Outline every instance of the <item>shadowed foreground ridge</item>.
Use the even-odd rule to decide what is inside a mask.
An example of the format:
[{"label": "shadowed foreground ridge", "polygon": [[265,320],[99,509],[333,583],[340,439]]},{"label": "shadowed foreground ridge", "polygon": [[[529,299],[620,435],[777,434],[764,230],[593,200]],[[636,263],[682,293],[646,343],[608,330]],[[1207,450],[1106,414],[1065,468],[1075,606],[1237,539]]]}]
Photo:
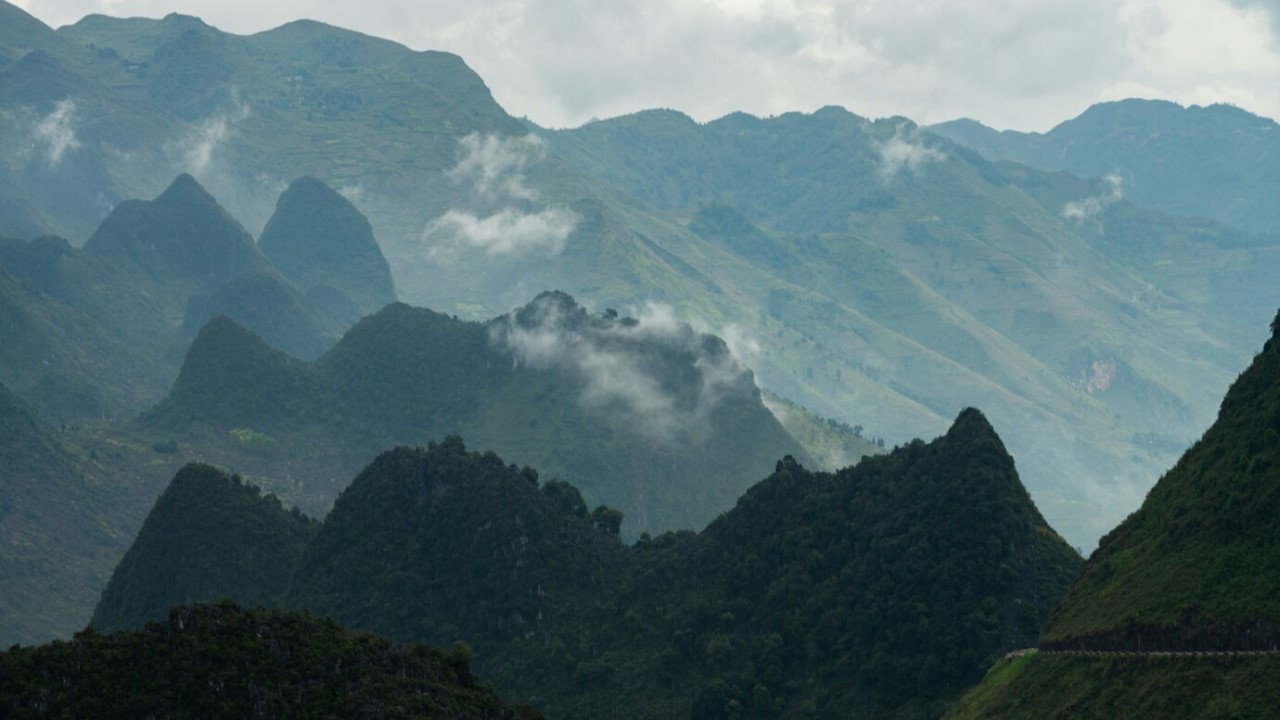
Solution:
[{"label": "shadowed foreground ridge", "polygon": [[[919,440],[836,473],[813,473],[788,457],[702,532],[667,533],[627,547],[616,539],[619,517],[604,507],[591,511],[573,486],[505,462],[492,452],[469,452],[456,436],[425,448],[400,448],[380,454],[343,492],[297,565],[284,605],[330,615],[345,625],[400,640],[445,645],[461,638],[477,651],[477,673],[508,695],[563,718],[727,718],[732,716],[913,718],[939,716],[949,701],[1006,651],[1027,645],[1076,572],[1080,559],[1042,519],[1019,480],[1012,460],[984,415],[973,409],[962,412],[947,435],[928,443]],[[207,576],[228,577],[225,557],[204,555]]]},{"label": "shadowed foreground ridge", "polygon": [[35,647],[16,647],[0,655],[0,715],[15,717],[59,716],[72,717],[324,717],[535,718],[537,713],[505,704],[470,674],[470,654],[464,647],[447,652],[422,646],[400,646],[373,636],[345,630],[332,621],[296,612],[243,610],[228,602],[217,605],[175,607],[166,621],[149,624],[141,630],[103,635],[87,629],[70,641]]}]

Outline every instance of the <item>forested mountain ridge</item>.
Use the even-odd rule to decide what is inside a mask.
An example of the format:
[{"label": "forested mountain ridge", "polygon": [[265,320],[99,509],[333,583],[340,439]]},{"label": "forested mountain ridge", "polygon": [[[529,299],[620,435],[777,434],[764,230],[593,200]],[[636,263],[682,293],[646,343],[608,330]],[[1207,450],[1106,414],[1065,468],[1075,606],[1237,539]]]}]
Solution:
[{"label": "forested mountain ridge", "polygon": [[243,610],[231,603],[175,607],[164,620],[137,630],[104,635],[88,630],[71,639],[37,647],[14,647],[0,654],[0,706],[8,717],[40,717],[53,714],[81,717],[155,717],[164,716],[275,717],[321,716],[373,718],[394,717],[439,717],[499,720],[542,717],[532,709],[506,704],[470,673],[470,653],[464,646],[448,652],[420,645],[400,646],[370,635],[346,630],[331,621],[296,612]]},{"label": "forested mountain ridge", "polygon": [[[981,413],[970,409],[963,412],[947,435],[930,443],[918,441],[834,474],[810,472],[788,457],[702,533],[670,533],[626,547],[616,540],[617,517],[605,507],[590,510],[574,487],[488,453],[468,452],[456,436],[424,449],[401,448],[381,454],[344,490],[298,564],[285,604],[331,615],[343,623],[397,639],[444,644],[462,638],[477,650],[477,673],[494,681],[506,696],[523,699],[558,717],[726,718],[735,715],[844,717],[854,708],[869,717],[937,717],[953,695],[1007,649],[1026,644],[1072,579],[1080,559],[1037,513],[998,437]],[[220,577],[227,558],[209,554],[207,572]]]},{"label": "forested mountain ridge", "polygon": [[[358,467],[380,448],[464,433],[505,456],[578,484],[589,501],[617,507],[627,514],[626,534],[697,528],[731,505],[750,481],[783,455],[804,453],[763,404],[750,371],[740,365],[720,339],[700,333],[664,314],[621,319],[614,314],[591,315],[564,293],[545,293],[521,309],[483,324],[464,321],[428,310],[395,303],[357,323],[327,355],[309,366],[274,350],[226,317],[212,320],[194,341],[171,395],[141,419],[145,426],[237,443],[235,433],[260,438],[266,452],[287,462],[290,455],[317,452],[334,457],[333,468]],[[339,475],[332,486],[311,477],[304,496],[289,494],[311,512],[322,514],[347,480]]]},{"label": "forested mountain ridge", "polygon": [[348,317],[350,323],[397,300],[388,264],[377,243],[368,220],[345,198],[322,181],[306,176],[292,182],[277,202],[276,211],[268,221],[259,239],[259,247],[275,266],[305,294],[340,294],[355,306],[354,317]]},{"label": "forested mountain ridge", "polygon": [[1154,719],[1271,716],[1280,704],[1280,661],[1274,653],[1280,638],[1280,610],[1276,601],[1280,580],[1280,541],[1275,520],[1280,500],[1280,442],[1280,318],[1277,314],[1270,339],[1225,395],[1217,421],[1156,484],[1140,509],[1104,538],[1061,603],[1043,625],[1039,644],[1042,652],[1000,663],[947,716],[953,720],[985,718],[1105,717]]}]

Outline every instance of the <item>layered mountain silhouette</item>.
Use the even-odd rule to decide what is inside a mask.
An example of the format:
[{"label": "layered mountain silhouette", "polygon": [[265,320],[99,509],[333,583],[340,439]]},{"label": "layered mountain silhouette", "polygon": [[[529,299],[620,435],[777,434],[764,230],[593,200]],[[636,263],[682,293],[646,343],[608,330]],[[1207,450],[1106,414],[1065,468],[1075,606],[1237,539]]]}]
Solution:
[{"label": "layered mountain silhouette", "polygon": [[[228,318],[213,319],[195,339],[170,395],[143,418],[145,426],[192,432],[210,426],[225,434],[238,428],[257,431],[280,445],[281,456],[305,454],[318,444],[337,456],[332,467],[358,466],[371,456],[370,448],[425,441],[461,432],[514,460],[577,483],[590,501],[620,508],[625,514],[627,535],[701,526],[731,505],[752,478],[766,471],[779,456],[804,452],[766,408],[748,370],[739,365],[722,341],[664,317],[634,319],[590,315],[564,293],[545,293],[523,308],[484,324],[463,321],[428,310],[395,303],[361,321],[318,361],[308,366],[280,353]],[[322,512],[342,486],[316,484],[308,506]]]},{"label": "layered mountain silhouette", "polygon": [[[231,316],[295,358],[316,359],[369,307],[375,309],[395,297],[386,263],[359,212],[334,191],[313,180],[298,181],[284,205],[275,237],[295,252],[310,244],[316,272],[323,270],[335,277],[344,270],[366,266],[368,278],[343,285],[289,279],[277,269],[243,228],[191,176],[183,174],[153,201],[131,200],[116,207],[81,250],[59,237],[44,236],[28,241],[0,237],[0,268],[12,337],[6,352],[0,351],[0,379],[34,403],[47,418],[58,421],[133,414],[155,402],[171,383],[187,344],[211,317]],[[298,224],[301,216],[319,218],[325,233],[306,235],[319,228]]]},{"label": "layered mountain silhouette", "polygon": [[302,613],[242,609],[231,603],[175,607],[164,620],[135,631],[104,635],[88,630],[68,641],[37,647],[14,647],[0,654],[0,705],[8,714],[53,713],[79,717],[101,716],[142,717],[199,714],[276,717],[320,714],[337,717],[442,717],[493,720],[541,717],[533,709],[506,704],[470,673],[470,653],[464,646],[448,652],[422,645],[402,646]]},{"label": "layered mountain silhouette", "polygon": [[1190,650],[1271,649],[1280,643],[1280,533],[1275,521],[1280,503],[1280,316],[1272,325],[1272,336],[1227,393],[1213,426],[1154,487],[1141,508],[1103,539],[1066,600],[1043,630],[1042,643],[1046,648],[1135,648],[1140,641],[1149,649]]},{"label": "layered mountain silhouette", "polygon": [[[400,299],[472,320],[492,318],[547,288],[562,288],[592,305],[637,314],[652,300],[674,308],[681,319],[761,350],[749,360],[761,385],[839,422],[870,427],[893,443],[941,429],[967,404],[988,408],[1018,455],[1047,458],[1025,477],[1045,512],[1076,545],[1088,546],[1138,502],[1148,483],[1210,422],[1215,401],[1246,361],[1256,307],[1267,307],[1280,257],[1274,244],[1208,222],[1170,217],[1113,201],[1111,188],[983,158],[899,118],[873,122],[836,108],[763,120],[738,113],[702,126],[674,112],[648,112],[553,133],[531,128],[502,111],[479,78],[456,55],[414,52],[396,44],[304,20],[249,37],[226,34],[192,17],[173,15],[158,21],[91,16],[74,25],[2,41],[0,101],[31,108],[28,123],[1,134],[16,186],[0,193],[23,211],[12,227],[50,229],[80,244],[114,205],[128,198],[156,196],[177,173],[191,173],[255,234],[271,218],[279,188],[303,175],[323,181],[360,206],[387,255]],[[288,271],[307,309],[348,322],[377,304]],[[236,304],[203,292],[209,300],[175,310],[190,330]],[[301,357],[314,357],[319,344],[254,326],[271,343]],[[32,142],[32,123],[48,121],[66,143]],[[333,325],[300,323],[332,342]],[[35,23],[17,8],[5,6],[16,22]],[[363,282],[382,287],[380,264],[372,272]]]},{"label": "layered mountain silhouette", "polygon": [[[1028,642],[1077,569],[1080,558],[1042,521],[994,430],[977,410],[965,410],[947,434],[931,443],[917,441],[837,474],[812,473],[788,457],[702,533],[671,533],[626,547],[617,541],[602,509],[590,513],[574,487],[504,461],[492,452],[468,452],[458,437],[419,449],[400,448],[380,455],[345,490],[302,556],[284,604],[333,616],[345,624],[402,640],[446,643],[463,638],[477,650],[477,670],[511,697],[525,699],[559,717],[722,717],[737,712],[777,716],[860,712],[876,718],[931,714],[1003,651]],[[241,560],[214,553],[197,553],[206,578],[232,577]],[[168,526],[179,509],[161,502],[147,526]],[[203,541],[186,533],[172,535],[172,553]],[[229,582],[222,589],[234,599],[237,589]],[[276,528],[293,521],[277,515]]]}]

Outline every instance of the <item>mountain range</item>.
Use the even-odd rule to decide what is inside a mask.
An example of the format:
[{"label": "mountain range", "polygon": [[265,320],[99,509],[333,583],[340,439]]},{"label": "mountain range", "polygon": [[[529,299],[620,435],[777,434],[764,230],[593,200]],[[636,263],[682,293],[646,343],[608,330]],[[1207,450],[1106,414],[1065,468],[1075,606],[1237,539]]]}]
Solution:
[{"label": "mountain range", "polygon": [[1045,133],[999,132],[972,120],[960,120],[929,126],[929,131],[962,143],[992,160],[1009,160],[1047,171],[1065,171],[1084,178],[1111,177],[1116,190],[1140,204],[1180,216],[1208,218],[1255,233],[1274,235],[1280,224],[1280,211],[1273,200],[1280,191],[1280,130],[1275,121],[1227,104],[1185,107],[1169,101],[1130,99],[1096,104],[1077,117],[1060,124]]},{"label": "mountain range", "polygon": [[[77,247],[119,201],[157,195],[172,176],[188,171],[254,233],[268,224],[273,200],[293,177],[316,177],[353,202],[370,220],[401,300],[475,321],[495,317],[555,287],[591,306],[637,315],[656,302],[699,329],[726,337],[763,386],[837,422],[863,426],[893,443],[942,431],[961,407],[981,405],[1005,428],[1016,455],[1045,458],[1025,471],[1028,484],[1056,528],[1084,548],[1136,506],[1147,486],[1211,420],[1214,401],[1242,366],[1275,297],[1276,239],[1117,202],[1108,184],[991,161],[897,117],[873,122],[835,108],[768,119],[736,114],[702,126],[674,112],[653,111],[554,133],[526,125],[505,113],[463,61],[304,20],[246,38],[225,33],[188,16],[123,20],[94,15],[55,32],[5,4],[6,23],[30,30],[6,35],[0,99],[12,111],[5,155],[14,226],[62,233]],[[337,336],[324,323],[292,341],[291,351],[313,357],[321,346],[301,339]],[[304,307],[351,321],[322,289]],[[285,303],[258,280],[241,294]]]},{"label": "mountain range", "polygon": [[[919,440],[835,474],[809,472],[789,456],[703,531],[644,536],[632,548],[621,544],[604,508],[589,512],[576,488],[485,452],[469,452],[457,436],[424,448],[400,448],[381,454],[344,490],[290,573],[274,565],[305,520],[279,511],[274,499],[255,496],[232,478],[193,465],[178,473],[104,592],[93,623],[103,631],[138,625],[178,601],[277,596],[281,604],[330,616],[347,625],[395,639],[444,645],[462,638],[476,651],[476,669],[504,693],[560,717],[728,717],[739,713],[772,717],[845,716],[854,708],[867,717],[933,717],[1003,651],[1028,643],[1077,570],[1080,558],[1039,516],[998,436],[980,412],[967,408],[945,435],[928,444]],[[267,586],[244,583],[255,574],[255,563]],[[208,552],[210,547],[236,547],[238,552]],[[282,598],[278,582],[293,578]]]}]

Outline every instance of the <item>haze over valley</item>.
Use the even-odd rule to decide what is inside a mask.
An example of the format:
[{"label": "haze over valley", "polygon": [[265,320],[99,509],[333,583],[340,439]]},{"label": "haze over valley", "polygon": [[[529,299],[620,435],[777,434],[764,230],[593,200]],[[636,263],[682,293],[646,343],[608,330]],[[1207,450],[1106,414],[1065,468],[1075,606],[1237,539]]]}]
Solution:
[{"label": "haze over valley", "polygon": [[[81,2],[0,4],[0,647],[73,638],[72,643],[0,653],[0,708],[33,708],[46,677],[63,677],[57,708],[92,715],[85,693],[122,713],[184,712],[105,659],[117,647],[154,658],[188,625],[203,668],[236,688],[271,678],[272,700],[231,693],[222,713],[352,713],[352,687],[370,687],[367,706],[476,717],[1048,717],[1075,702],[1094,716],[1165,716],[1161,699],[1058,695],[1055,677],[1089,689],[1102,682],[1078,652],[1141,652],[1141,637],[1165,651],[1262,652],[1278,639],[1275,499],[1280,496],[1275,324],[1280,303],[1280,134],[1273,80],[1280,53],[1280,11],[1264,4],[1214,0],[1099,19],[1096,40],[1066,22],[1060,36],[1108,47],[1107,22],[1128,33],[1112,84],[1088,97],[1089,71],[1073,67],[1045,97],[1066,110],[1050,121],[1031,111],[1030,66],[960,100],[929,82],[932,101],[883,80],[979,62],[943,48],[898,61],[903,18],[869,7],[858,23],[831,9],[831,35],[808,4],[704,7],[671,17],[670,28],[707,28],[702,53],[726,53],[734,33],[787,26],[794,42],[864,53],[884,78],[831,54],[829,96],[798,80],[792,98],[766,73],[754,101],[731,79],[718,97],[672,109],[644,98],[691,98],[686,79],[619,81],[623,59],[602,60],[597,92],[555,90],[581,74],[548,62],[539,39],[559,9],[550,7],[506,51],[530,53],[520,70],[498,69],[490,41],[462,40],[480,17],[444,3],[435,12],[454,23],[393,41],[293,15],[272,27],[250,27],[235,2],[220,10],[235,32],[193,15],[83,14]],[[1177,60],[1219,45],[1233,32],[1241,71],[1231,93],[1155,71],[1151,57]],[[742,56],[742,65],[802,73],[813,58],[765,44]],[[1269,653],[1222,675],[1242,687],[1277,673]],[[1169,694],[1183,673],[1124,666],[1133,681]],[[1170,46],[1190,17],[1214,17],[1196,48]],[[1034,124],[1026,133],[956,116],[974,109]],[[1275,698],[1242,691],[1227,702],[1243,717]],[[1127,96],[1123,76],[1168,91],[1169,100]],[[90,674],[66,671],[65,647],[93,660]],[[307,672],[260,675],[293,652]],[[389,5],[374,4],[360,28],[385,27]],[[1001,660],[1006,652],[1038,647],[1065,655]],[[481,59],[412,46],[475,47]],[[868,90],[864,108],[845,82],[856,74]],[[340,653],[354,659],[346,673],[324,671]],[[581,17],[606,29],[614,16],[598,9]],[[541,71],[542,97],[516,81]],[[403,683],[373,680],[388,667],[401,667]],[[667,48],[647,20],[636,36]],[[1193,705],[1209,684],[1181,686]]]}]

